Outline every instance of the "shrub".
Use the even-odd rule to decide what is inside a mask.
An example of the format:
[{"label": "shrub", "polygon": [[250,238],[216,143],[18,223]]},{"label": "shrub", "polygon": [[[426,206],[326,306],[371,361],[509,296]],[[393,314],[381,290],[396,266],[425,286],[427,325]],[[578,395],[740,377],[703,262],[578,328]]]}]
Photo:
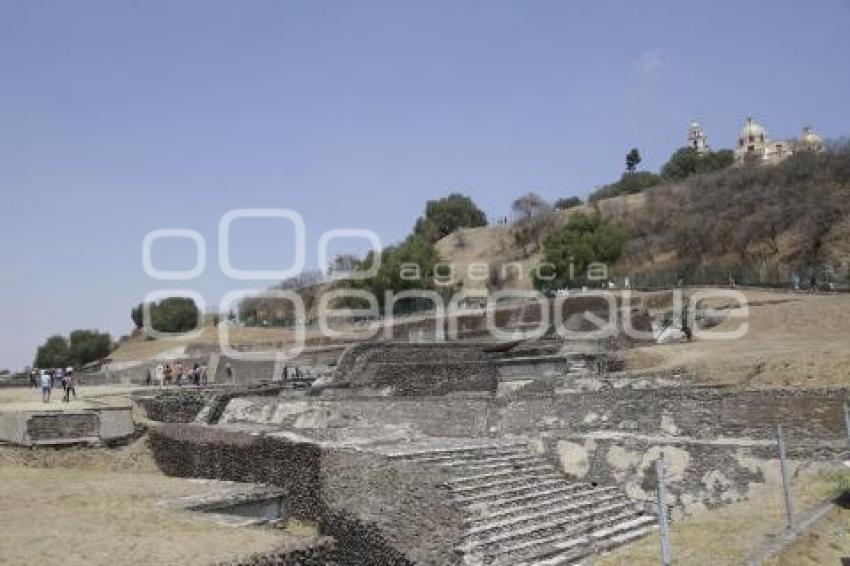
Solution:
[{"label": "shrub", "polygon": [[434,243],[446,236],[462,228],[485,226],[487,222],[485,213],[479,209],[469,197],[457,193],[453,193],[446,197],[436,200],[427,201],[425,214],[417,220],[413,231],[413,235],[424,239],[430,243]]},{"label": "shrub", "polygon": [[700,155],[695,148],[683,147],[675,152],[661,170],[661,176],[666,180],[681,180],[697,173],[707,173],[723,169],[731,165],[734,161],[734,156],[732,150],[721,150]]},{"label": "shrub", "polygon": [[[199,322],[200,312],[192,299],[187,297],[168,297],[157,303],[152,303],[150,307],[151,327],[158,332],[177,333],[189,331],[197,327]],[[131,309],[131,317],[137,328],[143,328],[144,305],[141,303]]]},{"label": "shrub", "polygon": [[661,184],[663,180],[661,176],[647,171],[641,171],[639,172],[627,172],[623,174],[618,182],[603,187],[591,193],[588,199],[591,202],[607,198],[640,192],[648,188]]},{"label": "shrub", "polygon": [[[381,313],[385,310],[385,292],[391,291],[395,294],[407,290],[437,290],[446,295],[450,295],[453,289],[451,285],[437,286],[435,279],[435,266],[441,259],[433,245],[423,237],[411,235],[401,244],[384,249],[382,253],[381,264],[377,274],[371,278],[350,282],[353,288],[366,290],[372,293],[377,299]],[[395,311],[400,312],[411,312],[433,306],[417,300],[401,300],[396,303]],[[364,260],[364,269],[368,269],[374,259],[371,251]]]},{"label": "shrub", "polygon": [[556,200],[554,204],[554,208],[558,210],[564,210],[576,207],[582,205],[582,201],[579,197],[573,196],[572,197],[562,198]]},{"label": "shrub", "polygon": [[[587,283],[588,266],[592,263],[612,264],[622,256],[626,240],[626,233],[616,224],[603,220],[599,214],[589,215],[579,213],[571,216],[566,224],[546,238],[543,244],[542,262],[554,265],[555,277],[550,280],[540,279],[536,270],[533,280],[536,288],[544,291]],[[548,272],[544,271],[541,275],[548,276]]]}]

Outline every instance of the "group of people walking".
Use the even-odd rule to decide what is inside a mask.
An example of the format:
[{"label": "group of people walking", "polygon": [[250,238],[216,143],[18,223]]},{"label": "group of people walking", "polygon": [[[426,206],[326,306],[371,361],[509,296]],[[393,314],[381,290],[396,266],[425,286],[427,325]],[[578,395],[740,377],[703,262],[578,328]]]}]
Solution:
[{"label": "group of people walking", "polygon": [[179,360],[173,365],[160,363],[154,368],[147,368],[146,385],[154,384],[167,385],[175,384],[179,386],[184,384],[203,385],[207,384],[207,370],[206,365],[196,363],[190,368],[183,365]]},{"label": "group of people walking", "polygon": [[69,404],[71,395],[76,399],[76,388],[77,382],[73,367],[56,368],[37,370],[35,369],[30,372],[30,387],[35,388],[40,387],[42,395],[42,402],[49,403],[52,391],[60,383],[64,390],[63,401]]}]

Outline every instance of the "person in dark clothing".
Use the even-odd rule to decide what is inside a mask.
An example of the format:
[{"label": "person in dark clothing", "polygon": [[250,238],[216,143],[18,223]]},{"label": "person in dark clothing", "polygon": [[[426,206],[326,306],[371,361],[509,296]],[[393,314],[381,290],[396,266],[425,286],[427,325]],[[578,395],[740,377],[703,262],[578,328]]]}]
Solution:
[{"label": "person in dark clothing", "polygon": [[681,329],[688,341],[692,341],[692,330],[690,322],[689,310],[685,307],[682,311],[681,322]]}]

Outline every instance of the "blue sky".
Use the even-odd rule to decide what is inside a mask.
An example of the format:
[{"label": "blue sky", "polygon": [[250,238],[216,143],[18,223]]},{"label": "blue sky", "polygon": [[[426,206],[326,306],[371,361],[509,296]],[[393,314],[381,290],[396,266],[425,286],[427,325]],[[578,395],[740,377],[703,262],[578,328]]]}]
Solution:
[{"label": "blue sky", "polygon": [[[809,123],[828,138],[846,136],[850,125],[849,2],[703,2],[430,1],[415,2],[153,1],[53,2],[0,0],[0,189],[2,197],[0,366],[17,368],[31,361],[36,345],[49,334],[94,326],[120,335],[130,330],[129,307],[164,284],[144,276],[141,245],[148,230],[187,227],[203,233],[207,243],[207,269],[197,281],[165,283],[198,290],[213,305],[228,290],[268,283],[228,281],[217,266],[217,224],[222,214],[231,208],[282,207],[299,211],[307,226],[307,264],[315,266],[317,238],[330,228],[369,228],[388,243],[404,237],[427,200],[457,189],[470,195],[492,217],[508,214],[511,199],[532,189],[551,199],[586,192],[619,176],[627,149],[639,146],[646,168],[657,168],[682,142],[689,119],[701,120],[714,148],[731,147],[744,117],[753,113],[774,137],[796,136]],[[240,268],[282,266],[291,256],[291,230],[278,222],[234,223],[233,260]],[[161,268],[183,269],[194,262],[189,243],[175,240],[154,245],[155,264]]]}]

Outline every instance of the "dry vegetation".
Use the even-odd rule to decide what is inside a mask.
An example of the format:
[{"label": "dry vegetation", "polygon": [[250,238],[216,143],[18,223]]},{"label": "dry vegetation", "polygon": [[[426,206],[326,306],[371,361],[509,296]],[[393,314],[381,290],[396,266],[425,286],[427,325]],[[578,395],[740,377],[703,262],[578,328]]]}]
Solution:
[{"label": "dry vegetation", "polygon": [[610,215],[618,217],[630,230],[631,240],[622,268],[627,271],[642,272],[664,269],[688,270],[698,266],[711,266],[719,270],[740,270],[742,266],[759,271],[764,282],[789,283],[781,269],[803,270],[829,265],[845,272],[848,265],[847,243],[850,239],[850,147],[842,146],[822,154],[802,153],[774,166],[732,167],[712,174],[694,175],[682,183],[654,188],[645,192],[641,207],[608,206]]},{"label": "dry vegetation", "polygon": [[850,509],[835,506],[823,520],[818,522],[812,529],[798,537],[794,542],[779,555],[766,561],[764,566],[802,566],[839,565],[842,558],[850,558]]},{"label": "dry vegetation", "polygon": [[[689,520],[672,523],[671,528],[671,552],[673,565],[703,565],[730,566],[743,564],[760,545],[784,530],[784,510],[780,488],[773,484],[754,486],[749,500],[728,505],[715,511],[701,514]],[[660,560],[660,542],[656,533],[637,542],[621,548],[592,562],[593,566],[656,566]],[[801,514],[817,506],[829,495],[835,492],[837,478],[833,474],[815,473],[795,478],[794,494],[796,509]],[[799,566],[807,562],[791,562],[785,558],[796,552],[791,546],[774,564]],[[840,518],[845,538],[848,526],[846,514],[840,514]],[[805,536],[800,541],[801,546],[805,546]]]},{"label": "dry vegetation", "polygon": [[[847,345],[850,334],[850,295],[839,294],[813,295],[787,292],[745,291],[749,306],[748,332],[740,339],[715,341],[699,340],[679,344],[653,345],[630,350],[627,354],[630,367],[635,369],[687,367],[696,371],[702,380],[714,383],[728,383],[752,386],[846,386],[850,377],[850,349]],[[732,330],[739,322],[729,319],[718,325],[715,330]],[[656,293],[649,296],[649,305],[655,297],[657,307],[663,304]]]},{"label": "dry vegetation", "polygon": [[[833,269],[837,279],[845,278],[850,264],[850,146],[836,146],[824,154],[800,154],[774,166],[731,167],[715,173],[693,175],[684,181],[651,188],[640,193],[606,199],[548,215],[549,228],[560,225],[569,214],[601,212],[602,216],[624,226],[630,235],[625,255],[613,270],[622,275],[638,276],[652,274],[671,274],[667,279],[642,278],[648,283],[675,282],[680,274],[695,279],[694,271],[701,269],[714,279],[713,283],[725,283],[728,272],[734,272],[740,280],[788,286],[794,271],[806,275],[813,270]],[[511,229],[503,225],[467,230],[446,237],[437,244],[441,257],[448,262],[467,263],[472,259],[496,265],[509,261],[522,261],[531,269],[539,258],[539,248],[511,237]]]},{"label": "dry vegetation", "polygon": [[301,542],[309,537],[265,528],[235,528],[220,525],[199,513],[173,509],[162,502],[183,496],[207,493],[213,488],[203,482],[163,476],[156,468],[145,440],[141,439],[128,447],[113,449],[70,448],[34,451],[29,449],[0,447],[0,499],[3,503],[0,524],[2,535],[2,562],[6,564],[82,565],[147,564],[206,564]]}]

